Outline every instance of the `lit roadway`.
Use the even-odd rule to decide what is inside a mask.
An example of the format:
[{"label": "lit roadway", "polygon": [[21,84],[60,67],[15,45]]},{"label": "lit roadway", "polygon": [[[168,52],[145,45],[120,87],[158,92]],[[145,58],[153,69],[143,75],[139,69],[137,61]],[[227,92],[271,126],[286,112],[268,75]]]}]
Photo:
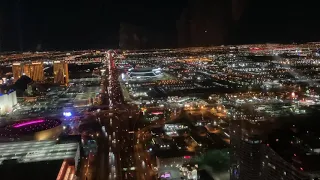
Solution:
[{"label": "lit roadway", "polygon": [[[141,130],[134,134],[137,138],[133,141],[128,140],[130,130],[129,122],[133,119],[128,118],[133,115],[131,107],[125,104],[118,78],[117,68],[116,68],[112,57],[110,53],[108,53],[106,59],[105,65],[106,69],[105,74],[102,78],[102,103],[101,107],[105,107],[97,114],[97,118],[100,122],[102,128],[102,132],[99,136],[98,141],[98,150],[96,160],[96,166],[95,177],[90,178],[88,175],[86,180],[94,179],[101,180],[123,180],[127,179],[150,180],[154,179],[154,175],[153,173],[149,155],[143,148],[146,139],[146,135],[140,135],[143,131]],[[129,169],[136,169],[134,170],[128,170]],[[127,169],[127,171],[122,170]]]},{"label": "lit roadway", "polygon": [[[134,148],[135,154],[135,162],[137,173],[137,179],[140,180],[152,180],[156,178],[156,175],[154,171],[154,167],[156,167],[156,166],[155,162],[152,162],[150,155],[147,151],[144,146],[148,140],[153,137],[149,131],[153,126],[163,125],[165,123],[165,119],[160,119],[154,121],[149,125],[143,128],[142,128],[135,133],[135,144]],[[180,115],[180,111],[177,115],[177,113],[172,113],[170,116],[170,120],[174,120]]]},{"label": "lit roadway", "polygon": [[97,179],[102,180],[111,180],[122,179],[121,174],[121,169],[119,143],[120,140],[118,131],[120,126],[118,118],[115,113],[111,113],[116,106],[115,93],[117,84],[116,79],[116,72],[111,54],[112,53],[107,53],[106,61],[105,62],[106,68],[106,72],[103,78],[102,86],[105,87],[101,90],[105,90],[103,93],[103,97],[102,101],[103,105],[107,105],[108,109],[110,113],[102,112],[99,116],[100,122],[103,128],[102,129],[103,132],[100,137],[98,144],[99,144],[98,149]]},{"label": "lit roadway", "polygon": [[98,140],[98,148],[96,170],[96,179],[101,180],[112,180],[135,179],[134,172],[126,172],[122,169],[131,169],[135,166],[133,156],[133,144],[128,140],[130,136],[129,131],[129,117],[132,116],[130,107],[125,104],[124,101],[120,85],[118,79],[118,75],[113,58],[108,51],[105,64],[106,70],[102,80],[102,105],[103,109],[98,113],[97,118],[100,122],[102,128],[102,132]]},{"label": "lit roadway", "polygon": [[146,142],[146,140],[150,138],[151,135],[146,131],[141,130],[136,133],[137,138],[136,139],[136,145],[134,146],[135,154],[135,161],[137,173],[137,179],[140,180],[150,180],[154,179],[154,175],[155,175],[153,171],[154,164],[151,162],[149,153],[147,153],[143,146]]},{"label": "lit roadway", "polygon": [[[135,144],[134,148],[135,156],[134,154],[136,168],[137,172],[137,179],[140,180],[153,180],[157,177],[155,175],[154,168],[156,166],[155,162],[152,162],[150,155],[147,151],[144,146],[152,137],[151,133],[149,131],[153,126],[157,126],[161,124],[163,125],[165,123],[165,119],[161,119],[153,121],[150,125],[149,125],[143,128],[142,128],[135,133]],[[173,118],[177,117],[173,115],[172,118]]]},{"label": "lit roadway", "polygon": [[99,139],[98,146],[98,151],[97,158],[98,162],[97,167],[97,180],[121,180],[122,178],[121,150],[121,144],[122,139],[121,128],[121,123],[123,119],[120,120],[119,115],[117,109],[121,103],[122,96],[120,92],[119,84],[117,80],[117,74],[115,65],[112,57],[110,52],[107,53],[105,64],[106,66],[106,71],[102,84],[105,88],[103,94],[102,104],[107,107],[107,111],[103,111],[98,115],[102,128],[102,133]]}]

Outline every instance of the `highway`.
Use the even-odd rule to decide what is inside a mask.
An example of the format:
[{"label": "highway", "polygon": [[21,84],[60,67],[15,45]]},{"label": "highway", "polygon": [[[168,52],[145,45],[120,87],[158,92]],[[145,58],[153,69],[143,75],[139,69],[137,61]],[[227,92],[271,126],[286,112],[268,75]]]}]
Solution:
[{"label": "highway", "polygon": [[110,51],[106,55],[106,59],[105,63],[106,67],[106,72],[104,78],[103,76],[102,85],[104,90],[102,104],[107,107],[108,112],[102,111],[98,115],[102,129],[102,134],[98,141],[98,151],[97,178],[95,179],[102,180],[122,180],[121,153],[120,155],[121,147],[121,136],[120,132],[121,126],[121,122],[116,111],[117,106],[122,102],[118,101],[121,99],[119,91],[119,84],[117,81],[117,74],[114,62]]},{"label": "highway", "polygon": [[129,119],[131,115],[130,107],[125,104],[118,78],[117,68],[115,66],[114,61],[110,52],[107,53],[105,64],[106,72],[102,82],[102,103],[101,107],[105,107],[96,115],[100,121],[102,131],[102,135],[99,137],[98,144],[98,152],[97,157],[98,163],[96,164],[97,168],[97,175],[96,179],[101,180],[112,180],[135,179],[135,172],[131,172],[127,169],[134,169],[133,148],[133,143],[130,139],[130,123]]},{"label": "highway", "polygon": [[105,64],[106,69],[105,74],[102,78],[101,88],[102,104],[98,107],[103,107],[96,116],[101,125],[101,134],[98,138],[98,149],[95,166],[96,170],[95,176],[87,176],[85,180],[97,179],[98,180],[150,180],[154,179],[154,175],[149,155],[149,153],[144,150],[143,145],[145,143],[146,135],[138,135],[144,131],[137,131],[136,133],[132,133],[135,120],[135,112],[132,107],[131,107],[125,103],[120,84],[118,80],[119,75],[115,66],[111,53],[107,53]]},{"label": "highway", "polygon": [[147,132],[143,131],[138,131],[136,140],[137,143],[134,148],[135,148],[135,161],[137,172],[137,179],[140,180],[150,180],[154,179],[154,175],[155,175],[153,170],[154,164],[151,163],[150,156],[149,154],[143,147],[146,142],[146,139],[148,139],[148,136],[151,136],[150,134],[148,135]]}]

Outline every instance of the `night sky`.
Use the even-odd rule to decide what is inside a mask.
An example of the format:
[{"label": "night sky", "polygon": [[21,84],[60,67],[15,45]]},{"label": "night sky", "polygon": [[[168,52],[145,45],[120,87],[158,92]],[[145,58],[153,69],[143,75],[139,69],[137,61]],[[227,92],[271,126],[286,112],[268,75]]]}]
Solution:
[{"label": "night sky", "polygon": [[[182,10],[193,8],[193,14],[190,16],[196,16],[205,19],[207,23],[212,23],[210,28],[216,28],[221,30],[207,36],[214,36],[219,37],[221,32],[228,38],[218,41],[211,44],[221,43],[226,44],[258,43],[263,42],[292,42],[315,41],[319,40],[320,36],[319,16],[317,12],[319,5],[314,1],[307,0],[303,1],[275,0],[262,1],[258,0],[210,0],[218,2],[226,1],[230,2],[230,6],[219,7],[215,7],[206,0],[192,0],[203,3],[203,6],[197,10],[198,7],[191,7],[192,2],[185,0],[164,0],[160,1],[132,0],[120,0],[116,1],[106,0],[25,0],[6,0],[0,0],[0,38],[2,51],[17,50],[34,50],[39,49],[52,50],[56,49],[65,50],[95,48],[118,48],[119,28],[121,22],[130,23],[141,27],[163,32],[166,42],[170,47],[175,45],[176,39],[171,37],[177,37],[176,22],[181,16]],[[215,11],[222,8],[221,12],[206,15],[201,8],[206,8],[205,12]],[[199,22],[195,28],[202,28]],[[218,18],[225,15],[228,18]],[[230,12],[230,20],[228,15]],[[201,41],[197,43],[201,45]]]}]

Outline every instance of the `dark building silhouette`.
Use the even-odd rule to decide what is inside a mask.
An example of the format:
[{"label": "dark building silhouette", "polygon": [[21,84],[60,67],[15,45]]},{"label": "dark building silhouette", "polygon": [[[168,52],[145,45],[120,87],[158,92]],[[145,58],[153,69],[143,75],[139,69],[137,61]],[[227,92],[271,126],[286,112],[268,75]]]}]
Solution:
[{"label": "dark building silhouette", "polygon": [[26,89],[27,89],[28,85],[29,84],[33,82],[33,80],[29,77],[25,75],[22,75],[13,85],[6,87],[6,90],[13,89],[14,89],[19,97],[22,96]]}]

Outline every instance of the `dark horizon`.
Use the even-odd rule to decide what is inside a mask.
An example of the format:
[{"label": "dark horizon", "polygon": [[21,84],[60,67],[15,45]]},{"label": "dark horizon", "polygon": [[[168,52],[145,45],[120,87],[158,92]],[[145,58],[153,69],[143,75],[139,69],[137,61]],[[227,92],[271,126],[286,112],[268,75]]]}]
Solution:
[{"label": "dark horizon", "polygon": [[[104,48],[119,48],[119,30],[122,23],[126,23],[139,28],[140,34],[149,42],[136,48],[168,48],[188,46],[198,46],[259,43],[286,43],[315,41],[320,40],[318,33],[320,29],[316,23],[319,16],[316,13],[316,3],[311,2],[303,4],[286,0],[279,2],[273,0],[265,2],[257,2],[253,0],[231,0],[227,1],[219,0],[212,1],[204,0],[192,0],[188,2],[181,0],[172,1],[164,0],[160,2],[153,2],[141,0],[133,1],[105,1],[99,0],[93,1],[71,0],[67,2],[62,1],[46,2],[35,0],[25,1],[14,0],[6,2],[0,2],[0,50],[5,51],[34,50],[70,50]],[[177,22],[181,17],[182,12],[188,10],[188,23],[193,22],[193,34],[181,37],[185,39],[192,37],[199,41],[179,44],[178,37],[182,34],[177,28]],[[202,35],[198,31],[207,28],[211,30]],[[183,31],[187,30],[185,26],[181,26]],[[162,41],[154,40],[155,36]],[[137,32],[127,32],[132,35]]]}]

